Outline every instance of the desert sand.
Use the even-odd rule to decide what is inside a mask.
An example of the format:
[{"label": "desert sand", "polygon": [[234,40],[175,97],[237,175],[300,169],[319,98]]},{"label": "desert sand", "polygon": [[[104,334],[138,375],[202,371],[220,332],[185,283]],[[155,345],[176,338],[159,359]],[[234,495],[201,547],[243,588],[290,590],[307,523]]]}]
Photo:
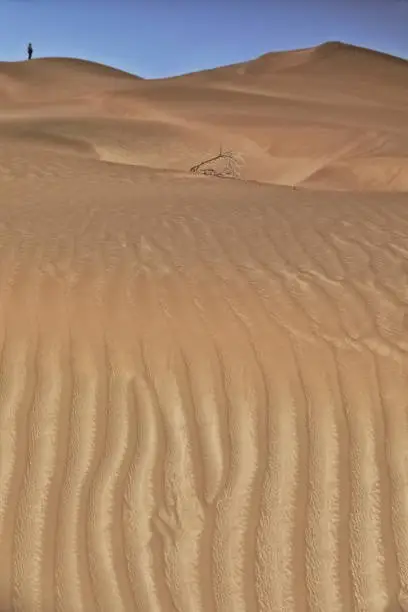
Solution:
[{"label": "desert sand", "polygon": [[[398,612],[408,607],[408,62],[335,42],[312,49],[270,54],[248,63],[152,82],[92,62],[55,58],[0,64],[0,611],[5,612]],[[242,156],[240,179],[193,175],[188,168],[218,152],[220,145]]]}]

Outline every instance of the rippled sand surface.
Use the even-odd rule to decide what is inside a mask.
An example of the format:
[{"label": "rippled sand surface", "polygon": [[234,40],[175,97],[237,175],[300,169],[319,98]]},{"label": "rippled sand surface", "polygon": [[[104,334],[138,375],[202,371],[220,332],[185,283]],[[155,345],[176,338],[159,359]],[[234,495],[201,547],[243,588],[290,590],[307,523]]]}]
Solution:
[{"label": "rippled sand surface", "polygon": [[8,110],[7,133],[0,153],[0,609],[5,612],[304,612],[394,612],[408,610],[408,211],[405,193],[296,189],[287,186],[189,176],[179,170],[103,161],[63,141],[42,140]]}]

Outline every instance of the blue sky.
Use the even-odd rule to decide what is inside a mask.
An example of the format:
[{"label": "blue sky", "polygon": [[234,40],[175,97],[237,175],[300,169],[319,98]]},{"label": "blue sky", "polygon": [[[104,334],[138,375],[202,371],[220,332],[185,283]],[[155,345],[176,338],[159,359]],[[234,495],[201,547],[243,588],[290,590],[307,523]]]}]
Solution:
[{"label": "blue sky", "polygon": [[24,59],[27,42],[32,40],[35,57],[52,56],[80,57],[108,64],[148,78],[163,77],[245,60],[270,51],[307,47],[329,40],[339,40],[380,50],[408,58],[408,0],[102,0],[0,0],[0,60],[10,61]]}]

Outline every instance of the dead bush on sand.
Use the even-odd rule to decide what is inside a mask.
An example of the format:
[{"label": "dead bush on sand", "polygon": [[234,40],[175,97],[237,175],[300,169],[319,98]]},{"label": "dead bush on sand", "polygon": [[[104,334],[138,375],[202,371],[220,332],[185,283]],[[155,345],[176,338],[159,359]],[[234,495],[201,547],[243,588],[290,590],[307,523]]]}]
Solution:
[{"label": "dead bush on sand", "polygon": [[223,151],[221,146],[220,151],[218,155],[202,161],[190,168],[190,172],[194,174],[199,174],[219,177],[222,178],[233,178],[237,179],[240,178],[240,172],[243,162],[241,155],[232,151]]}]

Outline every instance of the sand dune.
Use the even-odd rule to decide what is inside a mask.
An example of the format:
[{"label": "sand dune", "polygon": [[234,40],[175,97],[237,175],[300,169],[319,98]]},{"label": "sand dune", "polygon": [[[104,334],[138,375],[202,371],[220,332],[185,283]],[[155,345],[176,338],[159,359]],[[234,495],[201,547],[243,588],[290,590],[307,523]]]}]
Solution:
[{"label": "sand dune", "polygon": [[121,89],[140,79],[134,75],[96,63],[77,59],[63,58],[44,58],[32,60],[29,64],[25,62],[0,62],[0,100],[16,103],[25,103],[28,107],[39,102],[50,104],[86,94],[96,95],[106,89]]},{"label": "sand dune", "polygon": [[[0,610],[28,612],[91,612],[95,611],[220,612],[392,612],[408,610],[408,410],[408,214],[405,192],[407,187],[405,110],[390,93],[390,109],[377,100],[368,108],[344,85],[348,103],[317,100],[306,87],[290,100],[284,92],[237,91],[198,75],[157,82],[144,81],[87,63],[35,60],[29,65],[0,65],[0,82],[15,83],[0,104],[0,478]],[[218,148],[220,135],[228,146],[246,151],[246,180],[223,180],[186,173],[196,158]],[[306,70],[321,49],[273,57],[279,73]],[[63,85],[46,88],[45,81],[55,69]],[[31,104],[17,89],[26,87],[37,93]],[[328,47],[336,61],[351,49]],[[394,62],[362,51],[365,61]],[[407,68],[395,59],[395,71]],[[63,75],[72,72],[71,88]]]},{"label": "sand dune", "polygon": [[297,185],[308,188],[407,192],[408,181],[405,160],[408,151],[407,86],[408,65],[406,61],[379,53],[339,43],[329,43],[316,48],[290,52],[271,53],[249,62],[169,79],[145,80],[105,66],[79,60],[50,58],[21,63],[0,63],[0,129],[7,139],[26,137],[31,146],[48,144],[88,152],[90,156],[101,160],[184,171],[200,161],[213,156],[221,146],[238,152],[245,162],[241,172],[244,179],[283,185]]}]

